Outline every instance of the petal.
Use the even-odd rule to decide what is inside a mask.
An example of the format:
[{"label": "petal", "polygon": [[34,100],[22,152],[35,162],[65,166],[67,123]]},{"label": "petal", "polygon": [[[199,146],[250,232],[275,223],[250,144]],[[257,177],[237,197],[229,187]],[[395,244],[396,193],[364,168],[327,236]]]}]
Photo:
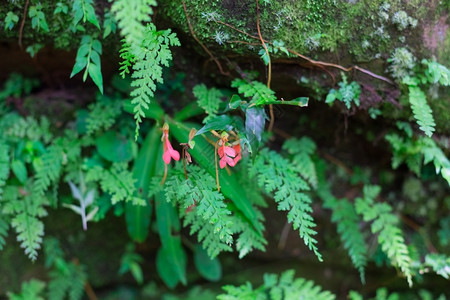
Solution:
[{"label": "petal", "polygon": [[219,147],[218,150],[218,154],[220,158],[222,158],[224,154],[224,148],[223,150],[224,146],[221,147]]},{"label": "petal", "polygon": [[233,160],[235,164],[241,159],[241,153],[239,152],[238,154]]},{"label": "petal", "polygon": [[172,149],[167,152],[169,152],[171,157],[175,160],[178,161],[180,159],[180,155],[178,151]]},{"label": "petal", "polygon": [[169,164],[171,160],[171,155],[169,151],[165,151],[163,155],[163,159],[166,164]]},{"label": "petal", "polygon": [[223,158],[219,161],[219,165],[222,170],[226,165],[226,159],[225,161],[226,158],[225,157]]},{"label": "petal", "polygon": [[236,151],[233,148],[226,146],[224,150],[226,155],[233,157],[237,156],[236,155]]},{"label": "petal", "polygon": [[233,158],[227,156],[225,159],[226,159],[226,163],[232,167],[234,167],[236,163],[235,163]]}]

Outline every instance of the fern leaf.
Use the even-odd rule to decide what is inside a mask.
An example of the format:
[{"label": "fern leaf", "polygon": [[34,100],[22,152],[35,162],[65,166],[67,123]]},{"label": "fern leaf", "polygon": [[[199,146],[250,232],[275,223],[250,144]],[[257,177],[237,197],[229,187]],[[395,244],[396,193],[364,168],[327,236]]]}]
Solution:
[{"label": "fern leaf", "polygon": [[378,234],[378,242],[380,245],[382,250],[390,260],[393,266],[399,267],[407,279],[409,285],[412,286],[412,270],[411,259],[401,231],[397,226],[398,218],[392,212],[392,207],[386,203],[375,203],[374,200],[380,192],[380,187],[376,186],[364,186],[364,198],[357,198],[355,204],[356,211],[363,216],[365,221],[373,221],[371,228],[373,234]]},{"label": "fern leaf", "polygon": [[87,171],[86,178],[86,182],[93,181],[100,182],[102,191],[111,194],[111,201],[113,205],[121,201],[131,201],[137,205],[146,205],[145,200],[134,196],[136,179],[134,179],[132,173],[128,169],[126,163],[114,163],[110,169],[105,169],[99,166],[96,166]]},{"label": "fern leaf", "polygon": [[6,240],[5,240],[7,236],[9,227],[9,220],[0,210],[0,251],[1,251],[6,243]]},{"label": "fern leaf", "polygon": [[9,300],[44,300],[44,298],[40,296],[43,292],[45,287],[45,283],[34,279],[30,279],[32,280],[22,283],[21,290],[20,294],[16,294],[9,292],[7,293],[9,298]]},{"label": "fern leaf", "polygon": [[52,183],[54,183],[59,179],[62,167],[63,155],[63,151],[61,147],[57,145],[51,145],[47,150],[41,157],[41,165],[36,174],[34,183],[33,188],[33,193],[39,195],[43,195],[44,193]]},{"label": "fern leaf", "polygon": [[42,239],[44,235],[44,224],[40,220],[35,217],[30,215],[25,212],[22,212],[12,219],[11,225],[17,233],[17,239],[20,243],[20,246],[25,249],[25,253],[32,261],[36,260],[38,255],[37,250],[41,248]]},{"label": "fern leaf", "polygon": [[132,45],[139,45],[144,38],[146,27],[144,23],[152,21],[150,16],[154,13],[152,7],[157,5],[156,0],[117,0],[111,5],[111,10],[114,15],[120,29],[121,36],[125,37],[127,44]]},{"label": "fern leaf", "polygon": [[450,257],[443,254],[432,253],[427,255],[426,255],[424,264],[431,267],[436,274],[440,275],[446,279],[450,279]]},{"label": "fern leaf", "polygon": [[315,253],[319,260],[323,261],[316,245],[318,241],[313,237],[317,232],[313,229],[316,225],[311,215],[312,210],[311,205],[311,198],[303,192],[310,190],[307,182],[301,179],[298,169],[291,163],[276,152],[263,149],[256,158],[254,163],[249,166],[249,173],[251,177],[256,177],[260,187],[264,187],[267,193],[274,194],[274,198],[278,205],[278,210],[288,211],[288,221],[293,224],[293,228],[299,230],[300,237],[303,239],[306,246]]},{"label": "fern leaf", "polygon": [[224,97],[223,93],[219,90],[215,88],[208,89],[204,84],[199,84],[201,85],[196,85],[193,89],[194,96],[197,98],[197,102],[200,107],[204,109],[208,116],[202,123],[206,123],[209,118],[215,116],[218,112],[221,101],[221,97]]},{"label": "fern leaf", "polygon": [[306,137],[302,137],[301,139],[290,139],[286,141],[283,145],[283,149],[286,150],[289,154],[294,155],[292,159],[293,163],[297,166],[299,172],[303,178],[307,180],[312,187],[316,188],[318,183],[317,175],[315,165],[311,157],[315,153],[316,149],[316,145],[310,138]]},{"label": "fern leaf", "polygon": [[308,281],[302,278],[294,278],[295,273],[292,269],[284,272],[279,276],[275,274],[264,274],[264,282],[262,286],[254,289],[249,282],[238,287],[229,285],[223,287],[226,293],[218,296],[217,299],[222,300],[242,300],[265,299],[277,300],[286,299],[305,299],[328,300],[334,300],[336,296],[327,291],[322,291],[320,286],[315,285],[314,281]]},{"label": "fern leaf", "polygon": [[86,124],[87,134],[90,135],[100,130],[107,130],[115,123],[116,119],[121,113],[121,103],[118,101],[110,99],[104,96],[100,96],[97,102],[89,106],[90,112],[86,119]]},{"label": "fern leaf", "polygon": [[4,184],[5,185],[6,181],[9,176],[9,167],[10,161],[9,152],[9,148],[7,144],[4,141],[0,140],[0,202],[2,198],[3,188]]},{"label": "fern leaf", "polygon": [[135,138],[137,139],[139,132],[139,125],[145,115],[144,110],[149,108],[149,104],[155,92],[157,82],[163,83],[162,72],[162,66],[168,66],[172,58],[171,52],[168,46],[180,45],[176,35],[169,30],[161,31],[157,31],[155,25],[151,24],[147,26],[143,42],[137,47],[131,47],[135,62],[132,75],[133,81],[131,85],[136,88],[130,94],[133,98],[131,102],[134,104],[134,117],[136,121],[136,134]]},{"label": "fern leaf", "polygon": [[250,104],[258,106],[267,104],[277,100],[275,96],[275,92],[269,88],[264,84],[258,81],[249,82],[245,80],[241,79],[236,79],[232,82],[231,86],[238,89],[238,92],[251,99]]},{"label": "fern leaf", "polygon": [[420,88],[415,86],[409,86],[409,101],[416,121],[420,127],[419,127],[427,136],[431,137],[435,129],[435,122],[432,113],[432,111],[426,100],[426,96]]}]

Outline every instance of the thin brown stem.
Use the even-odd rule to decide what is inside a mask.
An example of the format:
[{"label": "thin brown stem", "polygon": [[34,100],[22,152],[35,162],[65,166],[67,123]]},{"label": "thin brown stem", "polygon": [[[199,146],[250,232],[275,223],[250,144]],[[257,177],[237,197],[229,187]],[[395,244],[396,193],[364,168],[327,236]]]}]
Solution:
[{"label": "thin brown stem", "polygon": [[209,50],[204,44],[200,42],[200,41],[197,37],[193,29],[192,24],[191,25],[189,14],[188,16],[185,0],[182,1],[182,2],[186,18],[191,34],[193,37],[197,42],[204,50],[216,64],[221,74],[226,76],[230,76],[230,74],[229,73],[224,71],[219,61]]},{"label": "thin brown stem", "polygon": [[86,293],[89,299],[90,300],[98,300],[98,299],[92,287],[89,283],[90,282],[86,281],[84,286],[85,290]]},{"label": "thin brown stem", "polygon": [[27,0],[24,7],[23,19],[22,20],[19,31],[19,37],[18,44],[21,49],[23,49],[22,42],[23,31],[26,18],[28,6],[29,6],[29,0]]},{"label": "thin brown stem", "polygon": [[164,184],[167,177],[168,170],[167,166],[168,165],[164,163],[165,168],[163,177],[161,182],[160,185],[163,185]]},{"label": "thin brown stem", "polygon": [[[256,7],[257,27],[258,35],[261,42],[268,58],[268,71],[267,86],[270,90],[271,78],[271,60],[268,49],[264,40],[262,36],[260,27],[259,6],[259,0],[256,0]],[[270,132],[272,131],[274,123],[274,118],[273,105],[271,104],[269,105],[270,117],[270,121],[268,129],[269,133]]]},{"label": "thin brown stem", "polygon": [[220,193],[219,173],[217,163],[217,149],[218,151],[217,147],[220,140],[215,144],[215,162],[216,174],[216,178],[217,188]]}]

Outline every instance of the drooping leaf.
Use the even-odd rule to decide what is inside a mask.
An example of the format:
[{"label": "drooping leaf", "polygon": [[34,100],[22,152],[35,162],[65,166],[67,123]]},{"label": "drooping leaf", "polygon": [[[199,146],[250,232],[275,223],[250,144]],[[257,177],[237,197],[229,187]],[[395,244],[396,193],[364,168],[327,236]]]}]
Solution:
[{"label": "drooping leaf", "polygon": [[217,257],[213,259],[210,258],[207,253],[200,245],[196,245],[194,249],[194,262],[197,269],[201,275],[205,278],[210,281],[219,281],[222,276],[222,268],[220,262]]},{"label": "drooping leaf", "polygon": [[202,128],[197,131],[196,136],[212,130],[218,130],[229,131],[234,129],[235,128],[241,129],[243,128],[242,124],[242,120],[240,117],[234,116],[225,115],[221,115],[216,117],[209,120],[208,121]]},{"label": "drooping leaf", "polygon": [[167,243],[160,248],[157,253],[156,260],[156,265],[158,273],[169,288],[174,288],[180,281],[183,285],[187,284],[186,274],[186,270],[187,258],[185,253],[182,247],[180,237],[171,236],[171,238],[167,239]]}]

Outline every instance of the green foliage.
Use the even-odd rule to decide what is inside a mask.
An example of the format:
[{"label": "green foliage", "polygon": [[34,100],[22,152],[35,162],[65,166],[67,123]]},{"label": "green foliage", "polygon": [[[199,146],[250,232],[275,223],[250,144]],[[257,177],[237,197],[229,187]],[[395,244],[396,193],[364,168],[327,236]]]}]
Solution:
[{"label": "green foliage", "polygon": [[420,88],[413,86],[409,86],[409,101],[415,118],[421,129],[427,136],[431,137],[435,129],[435,124],[431,109],[428,104],[426,100],[426,96]]},{"label": "green foliage", "polygon": [[48,300],[62,300],[67,299],[74,300],[78,300],[82,299],[84,292],[84,288],[87,276],[84,266],[72,261],[69,262],[65,260],[59,241],[54,238],[47,238],[44,243],[44,247],[46,259],[46,267],[50,269],[49,275],[50,279],[48,286]]},{"label": "green foliage", "polygon": [[353,102],[357,106],[361,105],[359,99],[361,92],[360,85],[354,81],[348,83],[346,75],[342,73],[342,80],[339,84],[339,90],[333,89],[330,90],[326,98],[326,103],[332,104],[336,99],[342,101],[346,105],[347,109],[350,109]]},{"label": "green foliage", "polygon": [[140,264],[143,260],[142,256],[141,256],[135,252],[134,246],[132,244],[128,244],[126,248],[126,250],[121,259],[119,274],[122,275],[130,271],[132,275],[138,284],[142,284],[143,282],[143,272],[141,267]]},{"label": "green foliage", "polygon": [[6,240],[5,240],[7,236],[9,227],[9,220],[0,210],[0,251],[2,250],[6,243]]},{"label": "green foliage", "polygon": [[311,215],[312,210],[311,206],[312,200],[306,192],[310,190],[308,183],[301,178],[302,174],[291,162],[275,152],[267,149],[262,149],[258,154],[253,163],[249,167],[249,176],[257,178],[259,186],[263,188],[268,193],[274,195],[274,199],[278,204],[278,209],[282,211],[288,211],[288,221],[293,224],[293,228],[299,230],[300,237],[304,240],[305,245],[316,254],[319,260],[322,261],[322,257],[317,248],[317,240],[313,237],[318,233],[313,229],[316,225]]},{"label": "green foliage", "polygon": [[[198,238],[211,257],[215,257],[222,251],[231,251],[230,245],[233,241],[231,228],[232,224],[230,218],[227,216],[231,214],[224,202],[224,197],[217,189],[214,179],[202,169],[194,167],[188,180],[182,180],[182,173],[178,176],[173,176],[168,180],[165,188],[167,201],[180,206],[181,213],[191,207],[191,211],[186,213],[185,221],[185,225],[191,225],[191,234],[198,232]],[[205,221],[208,225],[205,226]]]},{"label": "green foliage", "polygon": [[432,253],[427,255],[426,256],[424,265],[432,268],[434,272],[435,272],[439,275],[440,275],[446,279],[450,279],[450,257],[443,254]]},{"label": "green foliage", "polygon": [[31,19],[32,23],[32,28],[37,30],[38,31],[41,29],[46,32],[49,32],[49,28],[46,20],[45,15],[42,11],[42,7],[41,3],[36,5],[30,6],[28,14]]},{"label": "green foliage", "polygon": [[439,83],[443,86],[449,86],[450,84],[450,71],[447,67],[440,64],[435,61],[431,61],[423,59],[422,62],[424,64],[428,67],[425,71],[425,75],[428,81],[429,82],[435,84]]},{"label": "green foliage", "polygon": [[236,79],[232,82],[231,86],[238,89],[238,92],[244,95],[244,97],[251,99],[249,104],[257,106],[269,104],[273,101],[276,101],[275,92],[269,88],[264,84],[258,81],[252,81],[250,82],[246,80],[242,79]]},{"label": "green foliage", "polygon": [[415,58],[409,50],[405,48],[396,48],[392,55],[387,61],[391,63],[389,67],[390,72],[391,72],[393,77],[401,81],[404,78],[410,75],[412,70],[415,66]]},{"label": "green foliage", "polygon": [[6,181],[9,176],[9,165],[10,161],[9,152],[9,148],[8,146],[4,141],[0,140],[0,200],[1,202],[3,192],[3,188],[5,185]]},{"label": "green foliage", "polygon": [[153,13],[152,6],[156,6],[156,0],[116,0],[111,7],[111,11],[117,21],[121,36],[125,38],[127,44],[138,47],[144,39],[147,30],[146,25],[142,24],[152,21],[150,17]]},{"label": "green foliage", "polygon": [[[94,25],[95,26],[100,30],[100,26],[97,17],[95,13],[94,2],[93,0],[74,0],[73,2],[72,11],[74,15],[73,20],[73,27],[76,28],[76,27],[81,20],[85,23],[87,21]],[[63,9],[60,10],[63,11]]]},{"label": "green foliage", "polygon": [[112,99],[107,97],[102,96],[97,98],[98,100],[94,103],[88,106],[90,111],[85,120],[87,133],[89,136],[102,130],[107,130],[113,126],[117,120],[118,116],[120,115],[122,110],[120,101],[116,99]]},{"label": "green foliage", "polygon": [[139,44],[127,46],[126,44],[120,57],[125,58],[125,65],[131,65],[130,58],[132,58],[133,66],[133,73],[132,75],[133,81],[131,85],[136,88],[131,92],[132,102],[134,106],[134,115],[136,122],[136,133],[135,138],[137,139],[139,132],[140,124],[145,116],[144,110],[147,109],[156,88],[156,82],[162,83],[162,66],[168,66],[172,58],[171,52],[168,46],[176,46],[180,45],[176,35],[169,30],[157,31],[153,24],[149,24],[144,32],[143,40]]},{"label": "green foliage", "polygon": [[5,26],[4,24],[5,31],[8,30],[12,30],[16,23],[17,24],[19,20],[19,17],[11,11],[9,11],[6,16],[4,20]]},{"label": "green foliage", "polygon": [[252,286],[249,282],[238,287],[229,285],[223,287],[226,293],[219,295],[217,299],[222,300],[242,300],[265,299],[269,300],[294,299],[310,299],[331,300],[335,299],[335,295],[327,291],[322,291],[320,286],[315,285],[313,281],[308,281],[302,278],[293,279],[295,274],[293,270],[289,270],[284,272],[279,276],[275,274],[264,274],[264,281],[263,285],[255,289]]},{"label": "green foliage", "polygon": [[356,211],[363,216],[364,221],[372,221],[371,230],[373,234],[378,234],[378,241],[383,251],[387,256],[394,267],[399,267],[407,279],[409,285],[412,286],[412,272],[411,259],[400,228],[397,225],[398,219],[392,212],[392,207],[387,203],[376,203],[375,200],[381,189],[379,186],[364,186],[364,198],[357,198],[355,202]]},{"label": "green foliage", "polygon": [[386,139],[391,145],[393,149],[392,166],[395,170],[401,163],[405,162],[411,171],[415,172],[417,176],[420,176],[422,162],[425,164],[433,162],[435,168],[436,174],[440,174],[450,185],[450,162],[441,149],[436,144],[433,139],[426,137],[419,137],[412,140],[412,136],[408,138],[403,137],[395,133],[386,135]]},{"label": "green foliage", "polygon": [[209,116],[202,121],[205,123],[213,117],[215,117],[218,112],[220,103],[222,102],[221,99],[224,95],[221,90],[214,88],[209,89],[203,84],[194,87],[193,90],[194,95],[197,99],[197,102],[200,107],[205,110],[208,115]]},{"label": "green foliage", "polygon": [[8,293],[9,300],[44,300],[43,296],[42,298],[42,293],[45,287],[45,283],[41,281],[33,279],[25,283],[24,281],[22,284],[22,288],[20,293],[16,294],[9,292]]},{"label": "green foliage", "polygon": [[81,40],[80,46],[77,52],[75,64],[72,71],[70,77],[72,77],[84,69],[85,69],[83,76],[83,81],[86,80],[88,75],[92,79],[99,89],[103,95],[103,79],[101,71],[101,67],[100,56],[102,53],[102,46],[100,41],[88,35],[84,35]]},{"label": "green foliage", "polygon": [[122,201],[131,202],[136,205],[146,205],[143,199],[135,196],[135,184],[136,180],[128,169],[127,163],[115,163],[109,168],[104,168],[98,165],[89,169],[86,175],[86,182],[99,182],[102,190],[111,195],[111,200],[112,204]]}]

